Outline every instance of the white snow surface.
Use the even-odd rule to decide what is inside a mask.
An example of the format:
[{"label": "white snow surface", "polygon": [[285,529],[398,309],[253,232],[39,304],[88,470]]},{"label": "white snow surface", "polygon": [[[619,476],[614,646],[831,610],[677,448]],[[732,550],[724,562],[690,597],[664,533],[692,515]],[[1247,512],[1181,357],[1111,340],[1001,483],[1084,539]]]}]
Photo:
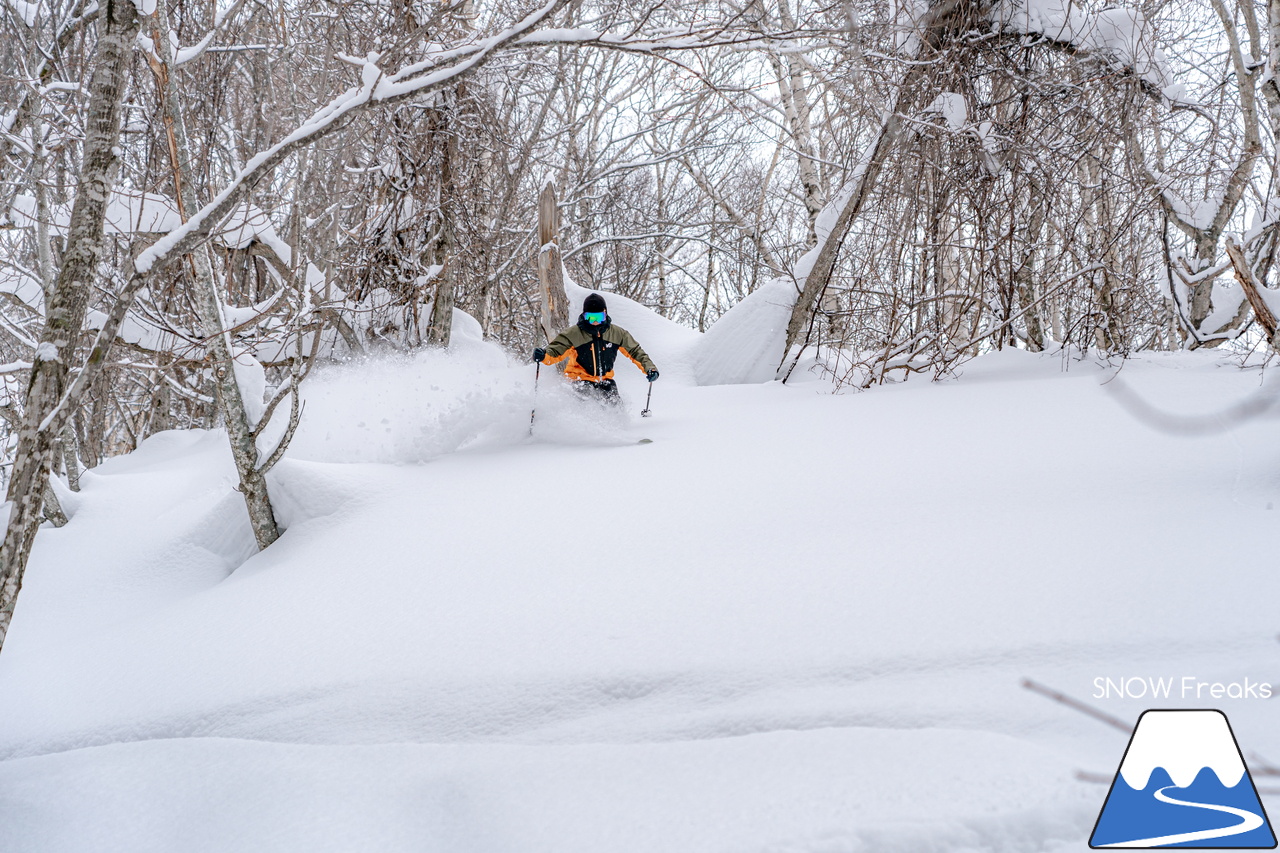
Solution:
[{"label": "white snow surface", "polygon": [[768,382],[773,379],[783,356],[787,327],[797,296],[796,284],[784,279],[775,279],[757,289],[719,318],[696,344],[692,353],[692,362],[699,385],[713,385]]},{"label": "white snow surface", "polygon": [[[268,476],[283,538],[257,553],[222,431],[163,432],[85,474],[68,526],[40,531],[0,667],[0,833],[5,853],[199,851],[710,851],[1083,853],[1107,787],[1078,780],[1076,770],[1110,777],[1124,752],[1126,735],[1020,688],[1029,676],[1132,723],[1153,700],[1090,699],[1097,676],[1191,676],[1210,681],[1274,679],[1277,663],[1274,552],[1279,461],[1273,416],[1190,439],[1136,421],[1101,384],[1122,368],[1062,354],[991,353],[967,365],[959,379],[834,396],[823,383],[696,386],[697,336],[614,294],[605,294],[615,320],[634,332],[662,369],[646,420],[636,416],[649,387],[638,370],[619,365],[624,410],[603,412],[575,399],[556,372],[543,369],[535,397],[533,365],[456,328],[454,350],[322,368],[306,381],[303,425],[287,456]],[[1132,358],[1117,380],[1170,414],[1209,414],[1270,388],[1210,352]],[[1237,700],[1226,709],[1245,751],[1280,756],[1273,702]]]},{"label": "white snow surface", "polygon": [[236,381],[240,391],[246,414],[251,427],[256,426],[265,412],[266,406],[267,381],[263,365],[247,350],[237,349],[232,356],[232,366]]},{"label": "white snow surface", "polygon": [[43,290],[38,280],[26,272],[9,266],[0,267],[0,292],[11,294],[28,306],[39,312],[43,312],[44,295]]},{"label": "white snow surface", "polygon": [[1210,227],[1222,206],[1224,201],[1222,191],[1215,191],[1206,198],[1186,202],[1175,190],[1168,186],[1163,192],[1164,198],[1182,220],[1192,227],[1199,229],[1206,229]]},{"label": "white snow surface", "polygon": [[[105,215],[105,234],[163,233],[179,226],[182,222],[173,199],[160,194],[117,188],[109,199]],[[36,203],[32,196],[20,194],[15,199],[12,209],[16,223],[25,227],[33,227],[37,224]],[[63,204],[50,211],[50,232],[64,237],[70,224],[71,204]]]},{"label": "white snow surface", "polygon": [[[185,64],[201,56],[208,48],[217,32],[216,29],[209,31],[201,40],[194,45],[186,47],[179,47],[176,34],[171,32],[173,47],[173,64],[177,66]],[[226,9],[218,11],[220,15]]]},{"label": "white snow surface", "polygon": [[[117,339],[156,350],[169,349],[190,341],[197,337],[194,333],[178,327],[159,324],[141,312],[129,311],[124,317],[117,331]],[[107,313],[91,308],[86,312],[85,330],[99,331],[108,319]]]},{"label": "white snow surface", "polygon": [[1218,710],[1180,710],[1176,711],[1150,711],[1139,722],[1119,771],[1129,786],[1137,790],[1144,790],[1155,767],[1164,767],[1173,783],[1179,787],[1189,787],[1203,768],[1211,769],[1225,787],[1234,787],[1245,774],[1246,769],[1233,738],[1226,716]]},{"label": "white snow surface", "polygon": [[[1200,323],[1200,332],[1205,335],[1211,335],[1230,324],[1238,311],[1241,304],[1247,298],[1242,287],[1232,277],[1224,276],[1214,281],[1212,285],[1213,294],[1212,301],[1213,311]],[[1233,330],[1225,335],[1232,338],[1239,333]]]},{"label": "white snow surface", "polygon": [[10,0],[10,4],[16,13],[18,18],[22,20],[27,27],[34,27],[38,18],[41,4],[24,2],[24,0]]},{"label": "white snow surface", "polygon": [[234,209],[218,231],[220,241],[229,248],[241,249],[247,246],[255,239],[269,246],[286,265],[292,262],[292,247],[280,237],[270,217],[257,206],[244,202]]},{"label": "white snow surface", "polygon": [[[118,187],[109,200],[105,216],[105,232],[109,234],[168,233],[183,225],[177,204],[170,196]],[[233,209],[216,233],[217,241],[228,248],[243,249],[256,239],[269,246],[286,265],[292,262],[292,248],[279,234],[271,218],[257,206],[246,201]],[[36,201],[31,195],[18,194],[11,209],[16,223],[23,227],[33,227],[37,224]],[[49,225],[52,233],[64,236],[70,224],[71,204],[64,204],[51,211]]]},{"label": "white snow surface", "polygon": [[951,92],[945,92],[939,94],[924,112],[929,113],[938,113],[942,115],[952,133],[961,131],[967,123],[968,115],[967,105],[962,94]]}]

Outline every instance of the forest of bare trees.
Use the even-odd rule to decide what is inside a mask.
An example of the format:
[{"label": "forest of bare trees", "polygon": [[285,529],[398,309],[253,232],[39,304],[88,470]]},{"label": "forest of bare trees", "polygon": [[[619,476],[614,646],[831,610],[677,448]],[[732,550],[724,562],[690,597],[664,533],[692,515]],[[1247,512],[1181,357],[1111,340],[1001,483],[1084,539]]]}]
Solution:
[{"label": "forest of bare trees", "polygon": [[622,294],[700,332],[765,283],[784,282],[795,300],[777,375],[785,380],[806,353],[842,387],[940,375],[989,348],[1129,353],[1220,346],[1275,348],[1280,130],[1280,0],[986,0],[611,2],[495,0],[341,3],[306,0],[7,0],[0,15],[0,377],[4,476],[10,513],[0,560],[0,641],[2,645],[36,528],[64,521],[57,496],[76,489],[79,472],[161,430],[226,426],[259,548],[278,537],[265,479],[302,416],[298,387],[314,364],[448,344],[455,308],[476,318],[485,336],[519,353],[540,342],[538,200],[549,184],[555,194],[563,271],[581,286]]}]

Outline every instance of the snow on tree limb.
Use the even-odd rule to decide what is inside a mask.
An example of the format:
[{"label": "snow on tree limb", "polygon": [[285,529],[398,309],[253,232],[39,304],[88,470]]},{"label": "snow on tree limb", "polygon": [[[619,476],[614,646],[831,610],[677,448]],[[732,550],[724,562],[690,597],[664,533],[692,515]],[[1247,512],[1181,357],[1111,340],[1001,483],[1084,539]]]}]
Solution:
[{"label": "snow on tree limb", "polygon": [[1176,94],[1163,52],[1155,45],[1152,31],[1141,10],[1128,6],[1116,6],[1092,13],[1070,0],[1002,0],[993,7],[991,18],[993,24],[1004,31],[1042,37],[1048,42],[1077,51],[1098,55],[1129,70],[1140,80],[1172,100]]},{"label": "snow on tree limb", "polygon": [[[362,69],[362,84],[343,93],[313,114],[311,118],[274,145],[250,159],[235,178],[205,206],[193,214],[185,225],[172,231],[139,255],[134,267],[139,275],[148,274],[157,263],[162,265],[183,254],[207,235],[213,224],[228,214],[246,188],[277,166],[296,150],[341,129],[354,116],[365,110],[444,88],[476,70],[501,48],[511,45],[549,16],[567,4],[569,0],[553,0],[503,32],[474,44],[438,54],[430,60],[408,66],[392,75],[387,75],[376,64],[377,56],[371,55]],[[439,62],[459,58],[456,64],[440,69]]]},{"label": "snow on tree limb", "polygon": [[429,58],[389,74],[377,66],[377,55],[370,55],[362,68],[362,85],[340,94],[278,143],[254,156],[228,185],[182,227],[175,229],[139,255],[135,267],[141,275],[182,255],[207,234],[214,223],[226,215],[246,188],[280,164],[291,153],[344,127],[351,118],[363,111],[448,87],[478,69],[503,48],[561,45],[592,46],[649,53],[690,49],[708,45],[706,37],[696,34],[655,38],[616,35],[588,28],[536,30],[537,25],[568,4],[570,0],[553,0],[497,35],[472,44],[435,53]]},{"label": "snow on tree limb", "polygon": [[[651,35],[617,35],[590,28],[537,28],[551,16],[571,4],[569,0],[552,0],[496,35],[472,43],[432,53],[429,58],[389,73],[377,65],[379,55],[370,54],[361,68],[361,84],[337,96],[277,143],[254,156],[218,194],[181,224],[138,255],[133,274],[120,293],[95,340],[86,363],[55,408],[41,422],[39,430],[59,430],[96,374],[137,292],[152,275],[182,257],[209,236],[212,230],[240,203],[245,192],[295,152],[345,127],[352,119],[366,111],[454,86],[505,49],[560,45],[652,53],[686,50],[725,42],[714,37],[720,29]],[[758,40],[755,36],[728,39],[736,43]]]}]

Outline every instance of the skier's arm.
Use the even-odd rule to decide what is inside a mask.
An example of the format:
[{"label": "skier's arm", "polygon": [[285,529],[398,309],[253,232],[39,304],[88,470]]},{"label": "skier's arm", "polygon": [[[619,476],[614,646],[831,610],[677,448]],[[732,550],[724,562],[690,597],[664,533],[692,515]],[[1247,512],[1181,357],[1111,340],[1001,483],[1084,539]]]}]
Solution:
[{"label": "skier's arm", "polygon": [[629,332],[623,332],[623,339],[619,345],[620,351],[646,374],[656,370],[656,366],[636,340]]},{"label": "skier's arm", "polygon": [[553,365],[567,358],[573,347],[567,332],[560,334],[545,347],[545,355],[541,363],[547,365]]}]

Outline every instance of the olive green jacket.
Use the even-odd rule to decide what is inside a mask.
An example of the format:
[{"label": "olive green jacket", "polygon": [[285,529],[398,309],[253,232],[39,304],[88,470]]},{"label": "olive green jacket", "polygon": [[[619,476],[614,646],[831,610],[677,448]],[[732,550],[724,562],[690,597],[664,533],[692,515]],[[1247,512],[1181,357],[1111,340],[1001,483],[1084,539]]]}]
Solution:
[{"label": "olive green jacket", "polygon": [[657,369],[653,362],[630,333],[608,321],[595,327],[580,319],[576,325],[563,332],[547,345],[543,363],[550,365],[568,359],[564,374],[570,379],[590,381],[601,381],[613,378],[615,358],[620,352],[646,373]]}]

